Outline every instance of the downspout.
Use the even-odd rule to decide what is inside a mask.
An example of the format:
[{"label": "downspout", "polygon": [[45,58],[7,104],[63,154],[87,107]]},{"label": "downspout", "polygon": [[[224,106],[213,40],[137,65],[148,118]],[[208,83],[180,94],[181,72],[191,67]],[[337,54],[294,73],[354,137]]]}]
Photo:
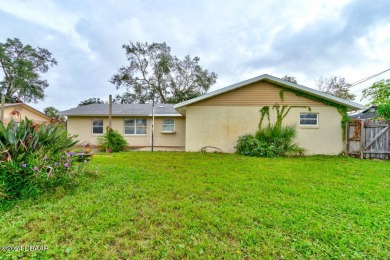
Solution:
[{"label": "downspout", "polygon": [[109,129],[113,128],[112,127],[112,95],[109,95]]},{"label": "downspout", "polygon": [[153,153],[154,149],[154,126],[155,122],[154,109],[155,105],[154,98],[154,91],[153,94],[152,109],[152,128],[151,143],[151,150]]}]

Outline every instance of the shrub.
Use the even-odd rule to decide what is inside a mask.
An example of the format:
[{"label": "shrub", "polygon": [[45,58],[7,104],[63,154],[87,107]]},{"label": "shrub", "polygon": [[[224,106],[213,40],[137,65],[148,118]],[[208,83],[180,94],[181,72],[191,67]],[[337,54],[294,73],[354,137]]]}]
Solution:
[{"label": "shrub", "polygon": [[105,151],[108,147],[108,149],[112,149],[113,152],[117,152],[122,151],[125,149],[128,144],[127,142],[121,134],[117,131],[109,127],[107,127],[106,133],[98,138],[98,144],[101,151]]},{"label": "shrub", "polygon": [[73,164],[73,152],[67,153],[66,150],[76,144],[75,136],[70,136],[65,129],[58,125],[37,125],[26,119],[18,123],[12,121],[6,126],[0,121],[0,201],[7,199],[14,199],[22,197],[32,197],[48,189],[61,185],[74,185],[77,181],[75,173],[76,165]]},{"label": "shrub", "polygon": [[390,120],[390,100],[387,100],[389,101],[383,103],[379,105],[378,106],[378,111],[377,109],[378,116],[382,117],[388,120]]},{"label": "shrub", "polygon": [[254,134],[256,135],[249,134],[239,137],[237,142],[236,151],[238,154],[261,157],[275,157],[295,155],[301,155],[305,150],[301,148],[294,142],[294,138],[296,137],[296,131],[295,127],[291,126],[287,126],[281,127],[274,125],[269,125],[265,128],[261,128]]}]

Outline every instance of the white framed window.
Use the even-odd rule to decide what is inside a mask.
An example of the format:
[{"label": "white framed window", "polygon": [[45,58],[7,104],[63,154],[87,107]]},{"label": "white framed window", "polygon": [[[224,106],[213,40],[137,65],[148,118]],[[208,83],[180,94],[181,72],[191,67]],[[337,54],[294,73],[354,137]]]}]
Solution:
[{"label": "white framed window", "polygon": [[174,119],[163,119],[162,124],[162,132],[174,132],[175,130],[175,123]]},{"label": "white framed window", "polygon": [[146,134],[147,120],[145,119],[141,119],[127,118],[129,119],[124,119],[124,134],[131,135],[144,135]]},{"label": "white framed window", "polygon": [[300,113],[300,126],[318,126],[318,113]]},{"label": "white framed window", "polygon": [[93,119],[92,122],[92,133],[95,134],[103,134],[103,119]]}]

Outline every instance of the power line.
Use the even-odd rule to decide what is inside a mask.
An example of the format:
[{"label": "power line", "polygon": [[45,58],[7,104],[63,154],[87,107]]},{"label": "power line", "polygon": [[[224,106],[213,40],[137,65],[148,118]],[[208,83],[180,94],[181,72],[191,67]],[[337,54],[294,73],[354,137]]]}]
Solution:
[{"label": "power line", "polygon": [[[352,87],[367,81],[386,72],[389,71],[390,71],[390,69],[388,69],[383,71],[370,76],[357,81],[351,84],[351,88]],[[353,94],[362,90],[363,88],[356,90],[351,93]]]},{"label": "power line", "polygon": [[390,69],[387,69],[387,70],[380,72],[365,78],[357,81],[351,84],[351,86],[355,86],[371,79],[388,71],[390,71]]}]

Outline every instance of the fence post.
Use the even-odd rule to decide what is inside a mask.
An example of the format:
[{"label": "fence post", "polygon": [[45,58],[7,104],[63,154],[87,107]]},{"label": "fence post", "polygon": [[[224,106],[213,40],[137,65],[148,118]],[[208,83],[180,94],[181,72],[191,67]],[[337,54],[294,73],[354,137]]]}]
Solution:
[{"label": "fence post", "polygon": [[345,155],[348,156],[349,154],[349,122],[346,123],[345,136]]},{"label": "fence post", "polygon": [[360,140],[360,154],[361,152],[360,157],[362,159],[364,159],[364,147],[365,131],[364,127],[365,123],[364,125],[365,120],[361,119],[363,120],[360,120],[361,127]]}]

